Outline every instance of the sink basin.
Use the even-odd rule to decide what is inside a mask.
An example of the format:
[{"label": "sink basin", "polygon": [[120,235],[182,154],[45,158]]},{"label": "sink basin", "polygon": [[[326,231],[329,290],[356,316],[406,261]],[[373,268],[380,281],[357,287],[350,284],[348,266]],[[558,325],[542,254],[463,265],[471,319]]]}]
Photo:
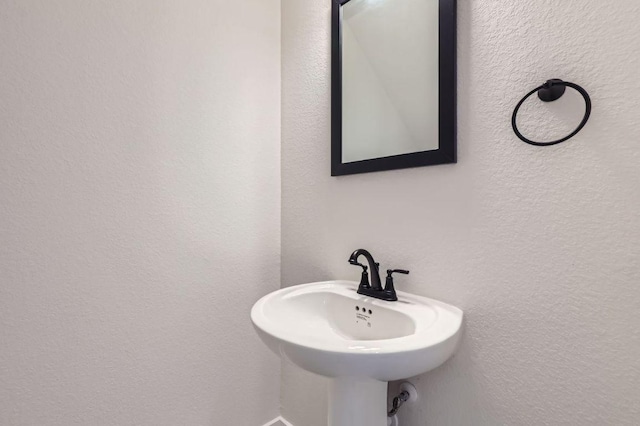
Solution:
[{"label": "sink basin", "polygon": [[386,402],[387,382],[419,375],[439,366],[453,354],[458,343],[463,314],[460,309],[438,301],[398,291],[398,302],[388,302],[357,294],[358,283],[349,281],[328,281],[289,287],[266,295],[253,306],[250,317],[262,341],[275,353],[308,371],[331,378],[329,426],[386,426]]}]

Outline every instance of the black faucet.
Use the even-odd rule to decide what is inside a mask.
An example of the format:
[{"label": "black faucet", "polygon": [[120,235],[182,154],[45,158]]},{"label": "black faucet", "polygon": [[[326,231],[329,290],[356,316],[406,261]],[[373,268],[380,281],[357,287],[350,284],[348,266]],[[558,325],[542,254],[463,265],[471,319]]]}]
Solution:
[{"label": "black faucet", "polygon": [[[382,290],[379,272],[379,264],[375,262],[371,254],[366,249],[358,249],[352,253],[349,259],[349,263],[353,265],[361,266],[363,270],[362,278],[358,292],[359,294],[361,290],[369,289],[378,291]],[[372,276],[370,285],[367,278],[365,283],[365,279],[368,275],[366,266],[360,264],[357,260],[360,255],[366,257]]]},{"label": "black faucet", "polygon": [[[409,274],[409,271],[403,270],[387,270],[387,275],[385,288],[382,288],[379,272],[379,263],[376,263],[371,254],[366,249],[358,249],[353,252],[348,260],[350,264],[359,266],[363,268],[361,280],[358,288],[357,293],[368,296],[387,301],[398,301],[394,286],[392,274],[397,273]],[[370,284],[366,266],[358,262],[358,257],[362,255],[367,259],[371,273],[371,282]]]}]

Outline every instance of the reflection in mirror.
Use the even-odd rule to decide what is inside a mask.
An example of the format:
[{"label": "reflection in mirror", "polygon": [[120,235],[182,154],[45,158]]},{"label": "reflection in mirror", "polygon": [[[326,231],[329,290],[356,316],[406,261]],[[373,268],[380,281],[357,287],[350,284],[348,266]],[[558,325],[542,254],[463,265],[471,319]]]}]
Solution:
[{"label": "reflection in mirror", "polygon": [[438,0],[351,0],[342,6],[342,162],[346,163],[370,159],[438,149],[439,63],[439,9]]},{"label": "reflection in mirror", "polygon": [[332,0],[332,90],[331,175],[336,176],[456,162],[456,0]]}]

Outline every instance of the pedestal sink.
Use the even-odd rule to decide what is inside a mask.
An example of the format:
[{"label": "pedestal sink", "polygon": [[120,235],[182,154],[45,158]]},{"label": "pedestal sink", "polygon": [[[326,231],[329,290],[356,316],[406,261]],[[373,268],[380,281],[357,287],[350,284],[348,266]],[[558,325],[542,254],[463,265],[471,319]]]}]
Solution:
[{"label": "pedestal sink", "polygon": [[328,426],[387,426],[387,382],[412,377],[436,368],[447,360],[454,352],[459,339],[463,313],[460,309],[438,301],[398,291],[398,301],[388,302],[357,294],[357,283],[348,281],[329,281],[294,286],[271,293],[260,299],[252,308],[251,319],[261,339],[275,353],[308,371],[330,378]]}]

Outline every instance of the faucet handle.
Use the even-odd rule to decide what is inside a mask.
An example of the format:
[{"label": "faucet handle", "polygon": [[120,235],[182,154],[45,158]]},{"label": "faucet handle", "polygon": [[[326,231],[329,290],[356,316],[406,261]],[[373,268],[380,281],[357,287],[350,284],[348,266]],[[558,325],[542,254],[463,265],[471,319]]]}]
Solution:
[{"label": "faucet handle", "polygon": [[397,300],[397,297],[394,285],[392,273],[410,274],[408,270],[396,269],[388,269],[387,274],[384,291],[390,299],[387,299],[393,301]]},{"label": "faucet handle", "polygon": [[350,260],[349,263],[352,265],[359,266],[363,269],[359,286],[359,289],[366,289],[370,288],[368,272],[368,267],[354,260]]}]

